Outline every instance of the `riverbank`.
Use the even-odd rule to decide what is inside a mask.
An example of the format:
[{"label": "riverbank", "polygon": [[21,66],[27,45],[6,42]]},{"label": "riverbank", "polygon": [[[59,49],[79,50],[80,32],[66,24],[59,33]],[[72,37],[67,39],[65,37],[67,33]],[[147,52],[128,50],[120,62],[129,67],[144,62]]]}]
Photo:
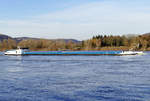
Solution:
[{"label": "riverbank", "polygon": [[146,51],[150,51],[150,33],[147,33],[149,34],[145,34],[136,36],[119,36],[105,35],[101,35],[93,36],[93,38],[85,40],[80,41],[73,39],[45,39],[27,38],[23,38],[19,40],[17,39],[12,38],[4,39],[0,41],[0,51],[3,51],[12,49],[16,49],[18,47],[16,46],[24,47],[28,47],[30,50],[35,51],[61,51],[70,50],[75,51],[100,50],[129,50]]}]

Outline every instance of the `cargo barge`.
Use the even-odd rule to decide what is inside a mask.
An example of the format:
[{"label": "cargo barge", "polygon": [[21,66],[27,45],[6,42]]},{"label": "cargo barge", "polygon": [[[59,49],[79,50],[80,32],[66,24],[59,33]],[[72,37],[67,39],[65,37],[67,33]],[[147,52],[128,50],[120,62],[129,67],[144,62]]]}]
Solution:
[{"label": "cargo barge", "polygon": [[26,48],[19,48],[15,50],[10,50],[5,52],[4,54],[7,55],[139,55],[144,53],[141,51],[30,51]]}]

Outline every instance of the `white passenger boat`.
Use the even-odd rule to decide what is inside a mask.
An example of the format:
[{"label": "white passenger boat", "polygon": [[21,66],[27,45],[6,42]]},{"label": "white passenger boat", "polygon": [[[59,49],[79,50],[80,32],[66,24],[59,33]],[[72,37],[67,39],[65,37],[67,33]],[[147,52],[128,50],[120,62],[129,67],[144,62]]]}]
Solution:
[{"label": "white passenger boat", "polygon": [[4,54],[7,55],[23,55],[25,51],[26,52],[30,50],[27,48],[22,48],[18,47],[18,49],[14,50],[10,50],[5,52]]}]

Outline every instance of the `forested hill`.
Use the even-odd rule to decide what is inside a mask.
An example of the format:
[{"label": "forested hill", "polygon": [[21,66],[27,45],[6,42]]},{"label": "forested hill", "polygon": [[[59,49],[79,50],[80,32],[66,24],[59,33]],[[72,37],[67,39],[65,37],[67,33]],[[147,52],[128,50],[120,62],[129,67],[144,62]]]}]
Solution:
[{"label": "forested hill", "polygon": [[75,44],[78,45],[76,44],[81,44],[81,41],[74,39],[46,39],[40,38],[24,37],[18,37],[14,38],[7,35],[1,34],[0,35],[0,51],[11,49],[14,49],[18,47],[16,46],[26,47],[30,48],[32,50],[67,50],[72,47],[69,46],[74,46]]},{"label": "forested hill", "polygon": [[23,47],[27,47],[31,50],[39,51],[43,50],[44,51],[49,51],[66,50],[150,50],[150,33],[145,33],[147,34],[137,35],[129,35],[117,36],[107,35],[100,35],[94,36],[90,39],[80,41],[73,39],[45,39],[35,38],[23,37],[13,38],[9,36],[2,34],[0,34],[0,51],[8,50],[9,49],[13,49],[17,48],[17,46]]}]

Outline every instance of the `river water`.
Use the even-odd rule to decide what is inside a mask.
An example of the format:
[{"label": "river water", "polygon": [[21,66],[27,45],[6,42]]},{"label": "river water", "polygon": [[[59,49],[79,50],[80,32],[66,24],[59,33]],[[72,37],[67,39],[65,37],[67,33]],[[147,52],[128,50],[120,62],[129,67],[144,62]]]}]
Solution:
[{"label": "river water", "polygon": [[150,53],[146,53],[146,55],[138,56],[0,56],[0,101],[150,101]]}]

